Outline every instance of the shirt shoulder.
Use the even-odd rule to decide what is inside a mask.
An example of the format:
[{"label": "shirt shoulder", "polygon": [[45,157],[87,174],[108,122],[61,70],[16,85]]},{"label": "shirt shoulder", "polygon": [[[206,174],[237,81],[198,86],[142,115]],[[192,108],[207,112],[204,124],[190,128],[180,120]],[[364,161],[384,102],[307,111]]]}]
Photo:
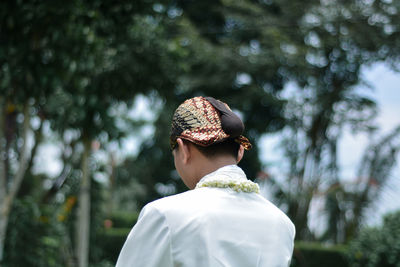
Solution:
[{"label": "shirt shoulder", "polygon": [[259,194],[255,193],[239,193],[229,189],[211,188],[198,188],[200,189],[190,190],[182,193],[156,200],[146,205],[157,211],[165,216],[186,215],[192,213],[212,213],[212,211],[230,210],[240,212],[238,211],[248,210],[256,212],[260,215],[264,214],[269,217],[272,217],[285,224],[294,231],[294,225],[285,213],[272,203]]},{"label": "shirt shoulder", "polygon": [[163,213],[168,211],[177,210],[186,206],[192,206],[197,202],[201,202],[202,196],[202,194],[199,194],[198,190],[191,190],[185,192],[170,196],[165,197],[151,202],[146,205],[145,208],[156,209],[158,212]]}]

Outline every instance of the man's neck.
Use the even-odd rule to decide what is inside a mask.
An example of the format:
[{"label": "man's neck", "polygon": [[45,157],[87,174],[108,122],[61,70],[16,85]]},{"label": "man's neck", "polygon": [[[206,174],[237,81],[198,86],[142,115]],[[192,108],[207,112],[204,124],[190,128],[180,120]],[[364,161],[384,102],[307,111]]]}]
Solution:
[{"label": "man's neck", "polygon": [[204,161],[199,163],[197,168],[196,177],[196,184],[206,175],[215,171],[225,166],[231,165],[235,165],[237,164],[236,160],[232,157],[216,157],[212,158],[205,158],[205,160]]}]

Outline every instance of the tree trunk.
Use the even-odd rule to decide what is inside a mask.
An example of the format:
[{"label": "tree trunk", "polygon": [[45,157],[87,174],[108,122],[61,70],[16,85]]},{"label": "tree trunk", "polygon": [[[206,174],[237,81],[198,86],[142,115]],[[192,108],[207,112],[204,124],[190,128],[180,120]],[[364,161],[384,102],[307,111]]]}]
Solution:
[{"label": "tree trunk", "polygon": [[4,136],[4,118],[5,114],[4,105],[4,99],[0,97],[0,267],[3,260],[4,240],[5,242],[6,229],[8,217],[5,213],[6,209],[5,208],[5,200],[7,191],[6,188],[6,179],[5,170],[4,153],[5,153],[3,144]]},{"label": "tree trunk", "polygon": [[21,149],[17,172],[11,181],[7,182],[7,176],[5,172],[6,168],[5,164],[4,155],[9,151],[5,151],[3,146],[5,126],[4,122],[5,114],[5,104],[4,99],[0,99],[0,264],[3,260],[4,256],[4,246],[6,235],[9,216],[12,205],[20,187],[25,174],[29,159],[27,143],[27,139],[30,126],[30,121],[29,106],[27,102],[24,106],[24,119],[22,137],[23,145]]},{"label": "tree trunk", "polygon": [[8,201],[5,201],[5,199],[1,199],[0,214],[0,267],[1,267],[3,261],[4,255],[4,250],[5,240],[8,222],[9,216],[9,208],[7,204]]},{"label": "tree trunk", "polygon": [[90,225],[90,184],[89,163],[90,150],[91,142],[87,138],[84,142],[84,150],[82,158],[82,177],[79,196],[78,199],[79,204],[78,211],[78,219],[76,245],[76,253],[78,260],[78,267],[88,267],[89,251]]},{"label": "tree trunk", "polygon": [[111,169],[109,179],[109,193],[108,197],[107,214],[108,217],[111,217],[113,210],[114,193],[116,174],[116,162],[115,155],[112,151],[110,154],[110,165]]},{"label": "tree trunk", "polygon": [[20,188],[21,184],[26,172],[29,160],[27,141],[28,137],[28,134],[30,126],[30,122],[29,105],[26,103],[24,107],[24,118],[22,138],[23,140],[23,146],[22,146],[20,155],[19,164],[17,171],[12,180],[9,191],[10,205],[11,206],[14,199]]}]

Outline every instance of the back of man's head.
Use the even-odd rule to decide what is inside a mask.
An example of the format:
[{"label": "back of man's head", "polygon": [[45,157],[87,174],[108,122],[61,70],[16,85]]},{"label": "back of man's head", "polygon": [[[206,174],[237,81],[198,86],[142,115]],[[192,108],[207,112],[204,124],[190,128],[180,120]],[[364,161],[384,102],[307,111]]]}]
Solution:
[{"label": "back of man's head", "polygon": [[211,97],[194,97],[183,102],[176,110],[173,117],[170,137],[171,149],[176,149],[176,140],[179,138],[187,142],[192,142],[200,152],[208,158],[212,158],[221,155],[231,155],[236,158],[239,149],[241,144],[247,151],[252,147],[248,139],[242,135],[244,129],[244,125],[240,118],[232,112],[228,105]]}]

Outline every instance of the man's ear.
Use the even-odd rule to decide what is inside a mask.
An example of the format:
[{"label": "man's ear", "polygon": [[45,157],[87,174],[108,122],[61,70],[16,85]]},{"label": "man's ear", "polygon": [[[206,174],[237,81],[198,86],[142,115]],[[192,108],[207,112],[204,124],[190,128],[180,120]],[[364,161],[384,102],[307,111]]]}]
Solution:
[{"label": "man's ear", "polygon": [[181,159],[184,164],[188,163],[189,160],[191,156],[190,146],[186,143],[180,138],[177,139],[178,149],[179,149],[181,153],[180,152]]},{"label": "man's ear", "polygon": [[238,151],[237,159],[237,163],[239,163],[242,159],[244,155],[244,148],[241,144]]}]

